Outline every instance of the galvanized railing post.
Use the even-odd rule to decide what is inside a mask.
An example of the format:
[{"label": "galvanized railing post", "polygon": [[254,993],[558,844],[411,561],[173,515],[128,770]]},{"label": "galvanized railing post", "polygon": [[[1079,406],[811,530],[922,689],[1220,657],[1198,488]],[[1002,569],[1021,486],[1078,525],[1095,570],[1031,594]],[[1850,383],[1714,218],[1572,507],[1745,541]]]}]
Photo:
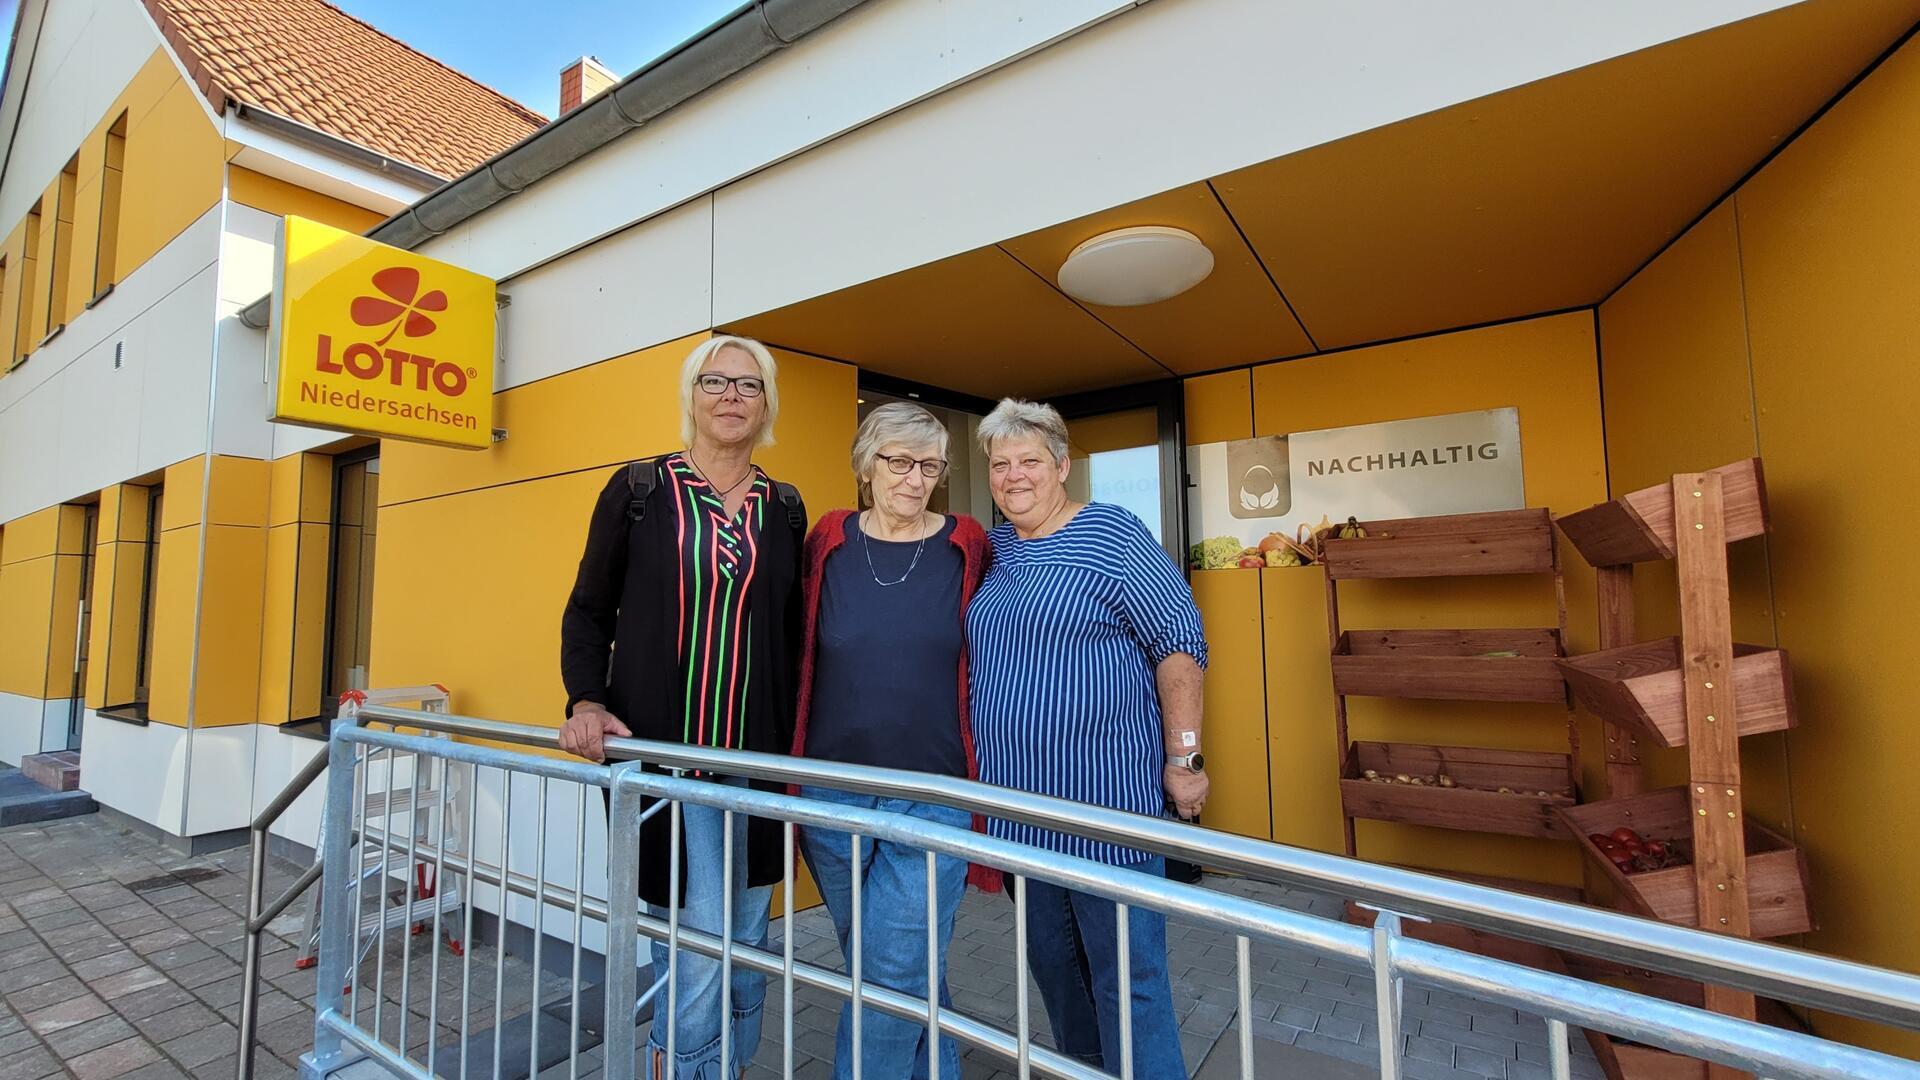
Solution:
[{"label": "galvanized railing post", "polygon": [[1400,932],[1400,916],[1390,911],[1376,909],[1372,933],[1372,963],[1380,1044],[1381,1080],[1398,1080],[1401,1070],[1401,1033],[1400,1017],[1401,981],[1395,970],[1394,947]]},{"label": "galvanized railing post", "polygon": [[321,918],[315,1008],[314,1049],[300,1060],[302,1077],[322,1077],[342,1065],[342,1041],[328,1021],[339,1016],[345,1003],[347,972],[355,956],[357,913],[350,898],[359,895],[345,887],[356,868],[349,865],[353,839],[351,824],[355,783],[355,745],[337,737],[330,741],[322,862]]},{"label": "galvanized railing post", "polygon": [[637,787],[623,782],[623,778],[639,769],[638,763],[627,763],[611,769],[608,826],[608,871],[603,1036],[603,1072],[608,1077],[637,1077],[633,1010],[637,995],[639,863],[638,855],[641,819],[641,794]]},{"label": "galvanized railing post", "polygon": [[249,929],[245,939],[240,1008],[237,1080],[252,1080],[254,1069],[255,1039],[257,1026],[258,982],[262,930],[255,928],[265,904],[265,879],[267,848],[267,830],[253,829],[251,835],[250,870],[247,915]]}]

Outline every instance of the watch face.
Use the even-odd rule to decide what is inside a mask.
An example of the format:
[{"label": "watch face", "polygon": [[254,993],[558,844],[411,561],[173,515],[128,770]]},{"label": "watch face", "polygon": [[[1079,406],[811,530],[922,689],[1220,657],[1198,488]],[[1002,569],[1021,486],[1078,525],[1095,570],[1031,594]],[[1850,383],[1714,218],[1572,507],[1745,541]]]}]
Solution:
[{"label": "watch face", "polygon": [[1188,767],[1195,771],[1204,771],[1204,756],[1200,753],[1196,752],[1190,756]]}]

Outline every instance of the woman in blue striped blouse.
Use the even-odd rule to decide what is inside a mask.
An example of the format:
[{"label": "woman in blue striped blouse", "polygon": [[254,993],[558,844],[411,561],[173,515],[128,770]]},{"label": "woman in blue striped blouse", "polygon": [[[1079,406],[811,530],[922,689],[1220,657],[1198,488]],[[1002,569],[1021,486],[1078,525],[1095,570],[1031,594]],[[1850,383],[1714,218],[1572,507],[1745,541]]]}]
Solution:
[{"label": "woman in blue striped blouse", "polygon": [[[1064,485],[1070,469],[1066,423],[1052,407],[1008,398],[979,427],[992,494],[1007,522],[990,533],[994,558],[967,614],[971,703],[981,781],[1158,817],[1170,803],[1183,818],[1197,816],[1209,789],[1199,745],[1205,641],[1201,620],[1184,577],[1136,516],[1119,506],[1071,501]],[[1028,959],[1061,1051],[1111,1072],[1120,1067],[1117,919],[1113,902],[1032,880],[1028,886]],[[1128,926],[1134,1074],[1157,1079],[1186,1076],[1166,968],[1164,916],[1130,909]],[[992,835],[1161,877],[1163,857],[1024,824],[988,819]]]}]

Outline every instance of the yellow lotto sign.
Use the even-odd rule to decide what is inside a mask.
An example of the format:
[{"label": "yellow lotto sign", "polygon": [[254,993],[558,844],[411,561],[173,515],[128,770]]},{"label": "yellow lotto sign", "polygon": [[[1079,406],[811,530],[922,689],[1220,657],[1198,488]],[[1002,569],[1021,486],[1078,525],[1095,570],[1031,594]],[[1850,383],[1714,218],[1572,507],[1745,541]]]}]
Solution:
[{"label": "yellow lotto sign", "polygon": [[491,443],[495,348],[496,282],[470,271],[306,219],[288,215],[280,224],[271,320],[270,420],[340,431],[478,449]]}]

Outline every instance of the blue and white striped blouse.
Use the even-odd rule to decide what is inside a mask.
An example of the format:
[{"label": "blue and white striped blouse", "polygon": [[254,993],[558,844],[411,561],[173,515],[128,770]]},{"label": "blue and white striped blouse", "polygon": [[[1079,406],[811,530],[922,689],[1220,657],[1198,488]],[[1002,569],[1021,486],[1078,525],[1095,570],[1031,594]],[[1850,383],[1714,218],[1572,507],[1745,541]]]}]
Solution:
[{"label": "blue and white striped blouse", "polygon": [[[1006,523],[989,533],[994,559],[967,612],[971,716],[981,781],[1158,817],[1163,812],[1164,743],[1154,669],[1168,656],[1184,651],[1205,667],[1207,649],[1200,615],[1181,573],[1135,515],[1117,506],[1091,502],[1052,535],[1022,541]],[[1014,822],[988,819],[989,832],[998,837],[1111,864],[1129,864],[1146,858],[1144,852]]]}]

